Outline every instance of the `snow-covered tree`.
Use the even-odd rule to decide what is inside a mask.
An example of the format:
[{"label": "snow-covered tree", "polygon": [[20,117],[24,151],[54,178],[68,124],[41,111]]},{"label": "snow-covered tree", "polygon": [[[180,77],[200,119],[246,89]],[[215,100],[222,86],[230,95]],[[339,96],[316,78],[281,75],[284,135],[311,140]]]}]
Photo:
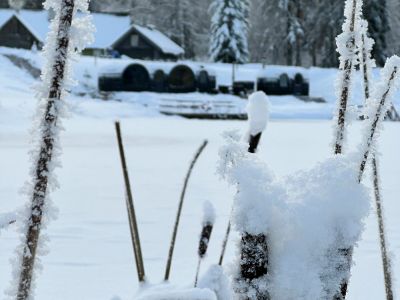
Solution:
[{"label": "snow-covered tree", "polygon": [[211,30],[210,49],[210,55],[212,60],[216,62],[235,63],[244,63],[248,61],[249,57],[247,36],[248,38],[249,21],[248,23],[249,13],[249,2],[246,0],[214,0],[210,7],[210,11],[212,14]]},{"label": "snow-covered tree", "polygon": [[397,29],[400,28],[400,1],[396,0],[388,0],[387,3],[388,10],[387,8],[388,13],[390,28],[391,29],[388,34],[388,52],[392,55],[395,53],[399,53],[400,51],[400,30]]},{"label": "snow-covered tree", "polygon": [[8,0],[8,1],[10,8],[11,8],[17,11],[17,12],[23,8],[25,4],[26,1],[24,0]]},{"label": "snow-covered tree", "polygon": [[303,18],[303,14],[302,5],[301,1],[297,0],[279,0],[279,6],[284,12],[286,23],[286,47],[287,51],[286,56],[288,65],[293,65],[293,59],[295,58],[296,65],[301,65],[301,47],[302,39],[304,36],[304,32],[302,24]]},{"label": "snow-covered tree", "polygon": [[388,56],[387,49],[387,35],[390,30],[388,13],[387,10],[387,0],[364,0],[364,15],[369,24],[369,33],[371,37],[375,40],[375,42],[372,54],[376,61],[378,66],[383,66]]}]

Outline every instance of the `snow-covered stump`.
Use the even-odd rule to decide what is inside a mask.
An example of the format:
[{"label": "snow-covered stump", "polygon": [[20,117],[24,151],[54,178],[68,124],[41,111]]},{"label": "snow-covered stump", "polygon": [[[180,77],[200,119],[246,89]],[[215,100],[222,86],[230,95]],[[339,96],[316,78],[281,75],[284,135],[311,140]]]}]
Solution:
[{"label": "snow-covered stump", "polygon": [[51,217],[49,193],[51,189],[56,187],[57,183],[53,174],[54,170],[58,165],[57,158],[60,153],[59,144],[59,132],[61,128],[61,122],[60,117],[63,111],[64,105],[62,100],[65,95],[65,88],[73,82],[69,79],[70,67],[70,58],[77,51],[81,51],[93,38],[91,34],[93,30],[89,17],[74,21],[74,16],[78,9],[87,13],[88,0],[47,0],[44,4],[45,9],[53,9],[56,13],[51,25],[51,29],[44,48],[46,60],[42,73],[42,86],[38,95],[40,102],[38,112],[38,123],[35,129],[38,133],[37,148],[33,152],[33,165],[31,171],[32,178],[30,183],[31,203],[27,209],[26,222],[21,219],[22,244],[17,250],[18,258],[14,265],[14,279],[8,293],[10,297],[20,300],[33,299],[33,281],[35,277],[35,271],[38,267],[38,254],[43,253],[43,245],[41,231]]},{"label": "snow-covered stump", "polygon": [[[239,299],[269,299],[269,294],[265,287],[266,277],[268,273],[268,257],[269,253],[268,238],[267,232],[261,230],[258,232],[244,226],[238,229],[241,235],[240,249],[239,272],[235,278],[236,282],[234,286],[235,291]],[[248,142],[249,146],[248,153],[255,153],[261,138],[263,132],[267,125],[269,114],[268,97],[262,92],[255,92],[249,98],[249,102],[247,107],[249,122]],[[244,210],[241,213],[245,215],[249,212]],[[240,186],[238,186],[238,193],[240,193]],[[246,218],[253,218],[249,214]]]}]

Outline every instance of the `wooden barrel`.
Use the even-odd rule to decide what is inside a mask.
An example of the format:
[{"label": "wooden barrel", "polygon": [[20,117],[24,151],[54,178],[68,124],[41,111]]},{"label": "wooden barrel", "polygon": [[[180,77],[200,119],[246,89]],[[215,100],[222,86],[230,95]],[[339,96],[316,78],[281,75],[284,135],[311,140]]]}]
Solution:
[{"label": "wooden barrel", "polygon": [[168,91],[172,93],[187,93],[196,91],[196,80],[195,75],[192,69],[186,65],[176,65],[171,71],[168,77]]},{"label": "wooden barrel", "polygon": [[103,75],[99,77],[98,81],[98,85],[99,91],[110,92],[119,91],[123,91],[124,87],[123,86],[123,81],[121,77],[119,76],[111,76]]},{"label": "wooden barrel", "polygon": [[293,91],[292,84],[288,74],[284,73],[279,76],[279,94],[282,95],[291,95]]},{"label": "wooden barrel", "polygon": [[309,94],[309,82],[305,79],[301,73],[296,73],[293,82],[293,94],[297,96],[308,96]]},{"label": "wooden barrel", "polygon": [[215,76],[210,75],[208,71],[206,70],[202,70],[198,73],[197,80],[197,85],[199,92],[204,93],[214,93],[216,90],[216,80]]},{"label": "wooden barrel", "polygon": [[159,69],[154,72],[152,80],[152,91],[161,93],[166,92],[167,92],[167,80],[168,80],[167,76],[163,70]]},{"label": "wooden barrel", "polygon": [[262,91],[268,95],[280,95],[279,79],[274,77],[262,77],[257,79],[257,89],[260,91]]},{"label": "wooden barrel", "polygon": [[124,91],[149,91],[151,87],[151,82],[149,73],[147,68],[140,64],[136,63],[128,66],[124,71],[122,75],[124,86]]}]

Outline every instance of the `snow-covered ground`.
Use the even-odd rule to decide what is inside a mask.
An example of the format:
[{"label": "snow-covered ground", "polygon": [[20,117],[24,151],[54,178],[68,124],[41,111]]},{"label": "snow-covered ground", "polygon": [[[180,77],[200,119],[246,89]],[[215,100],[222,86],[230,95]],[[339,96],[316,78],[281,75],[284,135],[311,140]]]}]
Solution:
[{"label": "snow-covered ground", "polygon": [[[123,93],[116,95],[121,101],[105,101],[72,95],[68,99],[71,115],[64,123],[65,131],[62,135],[63,167],[57,171],[60,187],[52,196],[59,209],[59,219],[51,223],[48,230],[50,253],[43,258],[44,269],[37,283],[37,300],[64,300],[79,299],[88,300],[133,299],[138,287],[124,199],[124,188],[113,122],[116,118],[121,121],[133,191],[138,217],[147,276],[150,282],[159,283],[163,278],[168,246],[184,175],[196,149],[205,138],[210,142],[194,171],[187,191],[170,280],[175,285],[190,287],[193,283],[197,261],[197,246],[201,227],[203,201],[212,201],[216,209],[217,218],[209,246],[209,253],[202,267],[201,274],[212,264],[218,262],[223,235],[225,231],[235,191],[219,180],[215,172],[219,148],[223,142],[221,132],[233,129],[246,130],[246,123],[242,121],[203,121],[161,116],[157,111],[155,103],[160,95],[152,93]],[[332,124],[329,119],[333,108],[333,81],[336,72],[332,70],[311,69],[311,95],[324,97],[328,104],[307,104],[288,97],[272,97],[272,120],[263,139],[259,154],[279,176],[304,168],[309,168],[329,155],[332,138]],[[29,129],[36,102],[30,87],[36,82],[0,54],[0,213],[12,211],[29,199],[19,195],[19,191],[28,177],[29,163]],[[348,300],[377,300],[385,298],[376,217],[373,210],[366,223],[366,230],[362,240],[355,252],[355,262]],[[386,123],[380,141],[383,197],[385,208],[390,249],[394,255],[400,251],[400,222],[398,216],[400,211],[398,175],[400,171],[398,156],[400,145],[399,135],[400,123]],[[8,286],[11,275],[10,259],[18,242],[13,226],[0,233],[0,294]],[[78,76],[83,82],[85,70],[92,74],[96,72],[93,58],[84,58],[78,66]],[[350,143],[353,148],[358,145],[361,123],[355,122],[350,129]],[[237,236],[233,235],[228,245],[226,266],[232,261],[235,251],[234,244]],[[400,276],[400,257],[393,257],[393,270],[396,277]],[[395,290],[400,291],[400,283],[395,281]],[[358,88],[354,98],[362,95]],[[97,61],[97,66],[107,62]]]}]

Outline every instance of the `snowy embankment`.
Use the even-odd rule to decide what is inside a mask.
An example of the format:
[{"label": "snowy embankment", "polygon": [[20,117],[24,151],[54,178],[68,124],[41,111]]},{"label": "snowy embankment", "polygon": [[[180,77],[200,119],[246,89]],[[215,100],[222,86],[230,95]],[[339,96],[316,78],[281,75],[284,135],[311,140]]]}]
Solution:
[{"label": "snowy embankment", "polygon": [[[208,199],[215,205],[217,217],[207,256],[202,266],[200,279],[211,265],[217,263],[235,191],[231,189],[227,193],[227,185],[214,175],[218,150],[224,142],[220,136],[223,131],[237,128],[244,131],[246,126],[243,122],[186,120],[181,118],[160,116],[155,107],[159,95],[152,93],[121,93],[116,95],[121,101],[104,101],[74,94],[67,99],[72,117],[64,123],[66,130],[62,135],[63,157],[63,168],[58,171],[60,187],[52,197],[60,210],[59,219],[48,227],[50,253],[43,260],[44,270],[37,283],[37,299],[44,300],[57,299],[61,300],[80,299],[91,300],[132,299],[138,288],[124,199],[124,188],[112,120],[122,117],[122,126],[142,241],[147,276],[151,283],[161,282],[165,265],[171,231],[184,175],[195,148],[205,138],[209,139],[209,146],[199,161],[188,188],[172,269],[171,283],[180,287],[192,288],[198,259],[197,254],[203,202]],[[307,169],[329,156],[331,150],[332,122],[324,120],[275,120],[279,118],[301,119],[307,113],[309,118],[329,118],[332,112],[334,99],[332,86],[336,70],[311,69],[311,95],[324,97],[329,104],[308,104],[286,97],[271,98],[272,121],[262,141],[259,156],[280,176],[291,174],[296,170]],[[18,193],[28,175],[29,164],[27,152],[30,148],[28,131],[36,104],[31,87],[38,82],[0,55],[0,214],[9,212],[22,205],[27,199]],[[355,265],[353,269],[348,300],[384,300],[384,291],[376,216],[372,211],[366,223],[366,229],[359,247],[355,249]],[[386,123],[380,142],[382,174],[382,189],[391,253],[400,253],[400,222],[398,216],[400,210],[398,176],[400,169],[398,158],[400,143],[398,137],[399,123]],[[0,294],[4,291],[11,277],[10,259],[19,240],[12,224],[9,229],[0,231]],[[97,72],[93,59],[85,57],[78,66],[79,80],[93,82],[94,75],[86,76]],[[358,145],[361,125],[356,121],[350,128],[349,141],[353,149]],[[233,259],[236,235],[229,242],[225,260],[227,268]],[[400,273],[400,257],[393,257],[393,271],[397,278]],[[24,53],[34,63],[41,64],[36,54]],[[361,86],[354,95],[362,101]],[[400,290],[400,283],[395,281],[395,290]],[[318,78],[319,86],[312,83],[314,77]],[[109,62],[97,60],[98,66]]]},{"label": "snowy embankment", "polygon": [[[97,91],[97,80],[99,73],[111,65],[124,66],[136,60],[124,59],[120,60],[88,57],[82,56],[76,67],[76,78],[79,83],[74,89],[71,103],[73,111],[79,114],[102,118],[106,117],[121,116],[121,117],[159,115],[158,106],[162,100],[179,99],[202,102],[207,107],[212,107],[213,103],[226,100],[235,102],[237,107],[234,111],[243,112],[245,107],[245,101],[237,97],[229,95],[212,95],[197,93],[175,95],[171,94],[161,94],[149,92],[133,93],[118,92],[109,97],[110,102],[103,102],[104,98]],[[262,64],[249,64],[241,66],[236,66],[236,80],[255,80],[260,73],[269,76],[278,76],[285,72],[291,75],[297,72],[304,74],[310,81],[310,96],[324,99],[327,103],[303,102],[293,96],[271,96],[271,119],[331,119],[333,114],[335,99],[334,84],[337,73],[337,69],[308,68],[273,66],[267,66],[264,70]],[[27,84],[20,84],[20,82],[34,82],[30,76],[24,71],[16,71],[21,75],[10,86],[6,83],[11,80],[8,75],[17,68],[1,54],[13,54],[27,59],[40,70],[42,60],[39,53],[33,53],[29,51],[0,48],[1,76],[6,76],[7,80],[0,82],[7,85],[6,93],[28,88]],[[232,66],[224,64],[211,64],[207,63],[202,65],[211,66],[217,76],[217,85],[231,85],[232,75]],[[359,71],[356,75],[353,105],[360,105],[364,101],[360,74]],[[395,104],[400,110],[400,95],[395,100]],[[183,61],[181,62],[191,65],[201,65],[198,63]],[[150,67],[166,64],[153,62]],[[373,75],[378,76],[379,70],[375,69]]]}]

